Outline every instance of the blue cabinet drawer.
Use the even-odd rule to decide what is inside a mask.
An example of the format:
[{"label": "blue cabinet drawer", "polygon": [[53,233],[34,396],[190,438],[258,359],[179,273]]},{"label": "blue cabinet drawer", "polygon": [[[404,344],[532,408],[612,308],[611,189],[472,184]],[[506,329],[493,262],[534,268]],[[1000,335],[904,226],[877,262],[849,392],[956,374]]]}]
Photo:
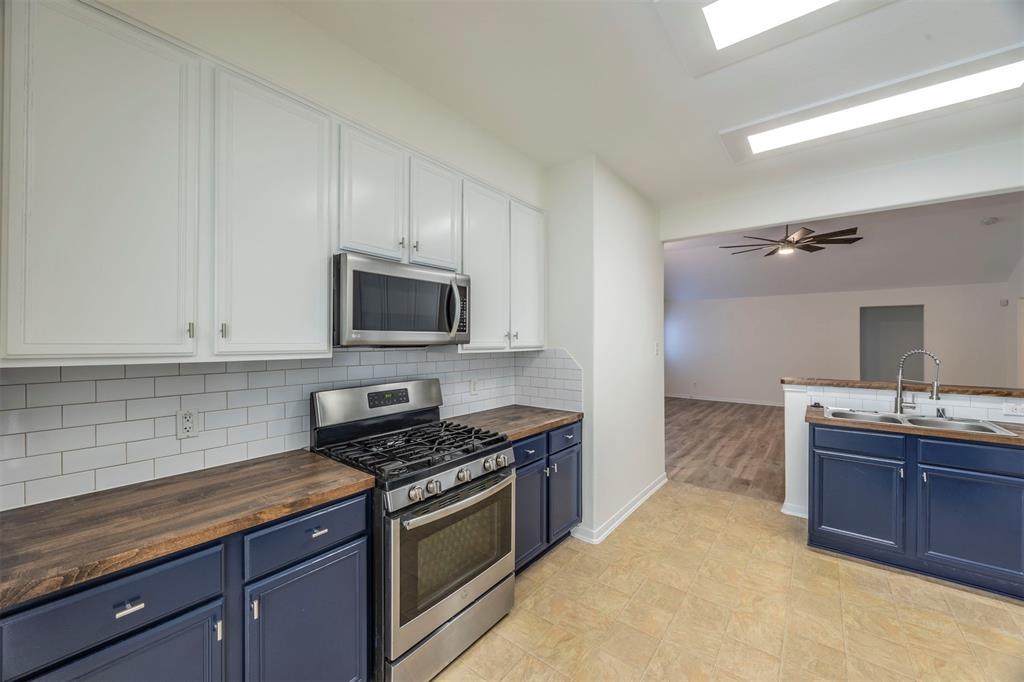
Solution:
[{"label": "blue cabinet drawer", "polygon": [[0,622],[2,661],[2,679],[6,681],[30,673],[164,617],[219,595],[222,590],[222,547],[217,546],[159,565],[13,616]]},{"label": "blue cabinet drawer", "polygon": [[548,452],[553,454],[572,446],[580,443],[582,433],[580,421],[548,432]]},{"label": "blue cabinet drawer", "polygon": [[953,468],[989,473],[1016,476],[1024,476],[1024,449],[922,438],[918,442],[918,461],[923,464],[931,464]]},{"label": "blue cabinet drawer", "polygon": [[905,437],[901,435],[871,432],[817,426],[813,429],[815,449],[848,452],[891,459],[904,459]]},{"label": "blue cabinet drawer", "polygon": [[367,502],[365,494],[244,536],[245,581],[260,577],[280,568],[323,551],[365,532],[367,525]]},{"label": "blue cabinet drawer", "polygon": [[516,443],[513,447],[515,466],[520,467],[546,457],[548,451],[547,444],[547,434],[541,434]]}]

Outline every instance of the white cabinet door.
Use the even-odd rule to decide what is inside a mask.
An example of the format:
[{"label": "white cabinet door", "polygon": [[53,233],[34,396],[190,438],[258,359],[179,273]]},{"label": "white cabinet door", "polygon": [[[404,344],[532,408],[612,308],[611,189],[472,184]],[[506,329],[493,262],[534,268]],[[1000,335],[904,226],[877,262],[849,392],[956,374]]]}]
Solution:
[{"label": "white cabinet door", "polygon": [[218,68],[215,79],[215,292],[218,330],[215,347],[217,353],[305,353],[330,351],[329,314],[330,284],[330,199],[333,124],[328,116],[293,99],[233,73]]},{"label": "white cabinet door", "polygon": [[197,231],[199,63],[194,55],[83,4],[40,1],[7,3],[8,75],[5,94],[10,109],[5,145],[8,172],[4,213],[4,338],[6,355],[39,357],[192,354],[196,343],[187,330],[195,320],[195,272]]},{"label": "white cabinet door", "polygon": [[397,260],[405,258],[408,243],[408,152],[379,138],[347,126],[341,126],[341,199],[340,248]]},{"label": "white cabinet door", "polygon": [[419,264],[454,270],[459,269],[461,257],[461,179],[456,173],[419,157],[413,157],[410,166],[410,237],[412,244],[409,261]]},{"label": "white cabinet door", "polygon": [[511,328],[511,347],[515,349],[542,348],[545,342],[546,314],[546,294],[545,227],[543,214],[533,209],[513,201],[511,205],[510,239],[511,243],[511,301],[510,306]]},{"label": "white cabinet door", "polygon": [[505,350],[509,346],[509,201],[505,196],[466,180],[463,191],[464,202],[463,209],[463,270],[471,279],[469,314],[471,343],[461,346],[466,351]]}]

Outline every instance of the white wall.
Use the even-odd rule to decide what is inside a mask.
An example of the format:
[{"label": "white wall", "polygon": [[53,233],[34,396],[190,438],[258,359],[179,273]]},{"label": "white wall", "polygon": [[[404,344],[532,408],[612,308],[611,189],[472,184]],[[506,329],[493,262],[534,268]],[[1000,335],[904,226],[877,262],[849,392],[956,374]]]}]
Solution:
[{"label": "white wall", "polygon": [[661,355],[655,352],[663,335],[663,264],[655,211],[639,194],[612,174],[591,156],[550,170],[548,176],[549,344],[567,349],[584,369],[584,486],[583,523],[574,533],[587,541],[600,541],[664,480],[663,368]]},{"label": "white wall", "polygon": [[779,380],[783,376],[859,379],[859,308],[863,306],[924,304],[925,308],[925,346],[941,358],[941,382],[951,384],[1010,386],[1016,385],[1016,307],[999,305],[1009,295],[1006,284],[973,285],[668,302],[666,306],[666,395],[755,403],[782,404],[783,396]]},{"label": "white wall", "polygon": [[538,165],[430,97],[366,59],[284,5],[266,2],[151,0],[108,0],[105,4],[231,64],[246,69],[263,78],[445,162],[531,204],[542,205],[543,173]]}]

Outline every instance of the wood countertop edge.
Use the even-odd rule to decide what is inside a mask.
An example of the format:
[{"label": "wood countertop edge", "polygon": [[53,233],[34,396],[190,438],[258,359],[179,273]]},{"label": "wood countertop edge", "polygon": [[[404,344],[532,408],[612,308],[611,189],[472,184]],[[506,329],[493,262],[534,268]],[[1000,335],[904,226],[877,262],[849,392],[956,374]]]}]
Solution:
[{"label": "wood countertop edge", "polygon": [[481,412],[452,417],[450,421],[466,425],[493,430],[505,434],[510,441],[518,441],[557,428],[581,421],[584,416],[581,412],[517,405],[511,405]]},{"label": "wood countertop edge", "polygon": [[[810,378],[802,377],[782,377],[779,382],[784,385],[796,385],[895,391],[896,387],[895,382],[850,380],[849,379]],[[978,396],[1003,397],[1024,398],[1024,388],[996,387],[958,385],[940,385],[940,394]],[[931,384],[911,381],[904,381],[904,390],[919,392],[926,392],[931,390]]]},{"label": "wood countertop edge", "polygon": [[[824,408],[808,406],[805,415],[805,422],[815,424],[857,430],[864,430],[903,435],[922,436],[967,442],[1010,446],[1024,448],[1024,437],[1014,437],[996,434],[960,431],[953,432],[944,430],[900,424],[891,424],[875,422],[862,422],[825,417]],[[1024,425],[1018,424],[1002,423],[1001,426],[1024,436]]]},{"label": "wood countertop edge", "polygon": [[[374,477],[333,462],[332,466],[344,467],[345,472],[358,474],[355,478],[341,479],[337,486],[313,490],[285,502],[269,502],[233,517],[188,530],[184,534],[170,533],[157,533],[146,538],[130,550],[115,551],[102,557],[71,564],[54,566],[45,572],[26,577],[16,570],[6,573],[0,586],[0,612],[5,612],[55,592],[74,587],[165,557],[326,504],[362,493],[374,487]],[[125,486],[114,490],[128,493],[133,486]],[[277,456],[294,454],[293,450]],[[134,486],[154,483],[148,481]],[[78,497],[88,499],[89,494]]]}]

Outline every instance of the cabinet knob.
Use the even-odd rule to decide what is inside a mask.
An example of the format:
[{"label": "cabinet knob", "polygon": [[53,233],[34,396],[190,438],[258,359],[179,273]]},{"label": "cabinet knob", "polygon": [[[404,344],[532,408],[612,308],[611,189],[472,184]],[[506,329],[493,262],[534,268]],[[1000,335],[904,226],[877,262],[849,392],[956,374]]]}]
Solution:
[{"label": "cabinet knob", "polygon": [[406,240],[404,237],[400,239],[399,244],[400,248],[405,248]]}]

